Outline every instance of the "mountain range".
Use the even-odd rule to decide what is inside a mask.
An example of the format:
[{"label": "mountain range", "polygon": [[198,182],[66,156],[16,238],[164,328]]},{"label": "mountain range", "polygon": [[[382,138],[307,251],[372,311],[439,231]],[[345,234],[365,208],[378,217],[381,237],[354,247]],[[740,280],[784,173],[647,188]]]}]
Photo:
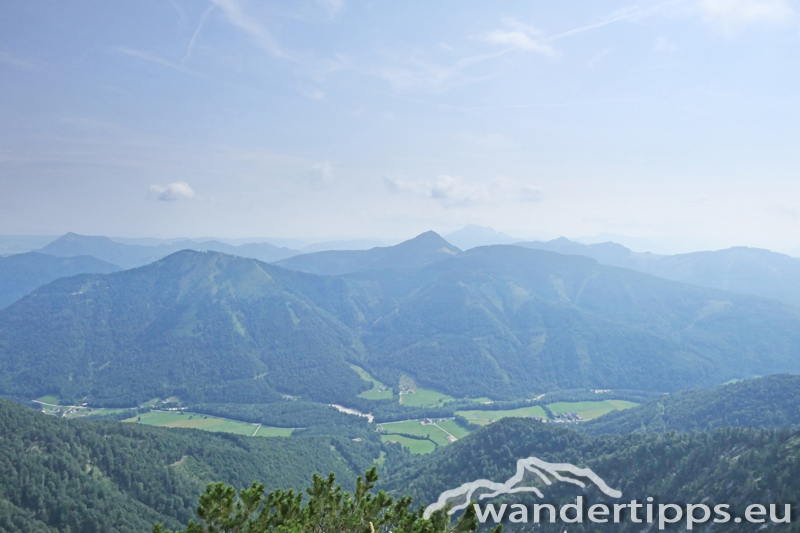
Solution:
[{"label": "mountain range", "polygon": [[325,251],[300,255],[276,262],[278,266],[303,272],[325,275],[337,275],[378,269],[417,268],[456,255],[461,251],[433,231],[429,231],[412,239],[391,247],[377,247],[366,250],[336,251]]},{"label": "mountain range", "polygon": [[551,241],[536,241],[515,244],[524,247],[552,251],[565,254],[591,257],[602,264],[635,270],[671,280],[707,287],[777,299],[800,307],[800,259],[763,249],[738,247],[715,251],[707,251],[673,255],[661,255],[634,252],[617,243],[581,244],[562,237]]},{"label": "mountain range", "polygon": [[[343,403],[371,387],[348,364],[358,364],[385,383],[396,384],[402,375],[411,376],[417,384],[459,397],[521,398],[555,389],[612,388],[665,392],[716,385],[735,378],[800,370],[800,310],[776,301],[673,282],[629,270],[601,265],[589,258],[502,245],[459,251],[429,232],[396,247],[346,253],[349,259],[315,263],[318,269],[356,270],[342,276],[322,276],[294,271],[250,259],[209,252],[181,251],[141,268],[104,275],[82,275],[56,280],[0,311],[0,393],[33,398],[47,394],[127,407],[154,397],[201,395],[224,388],[254,387],[270,399],[278,393],[304,396],[319,401]],[[297,257],[327,257],[325,252]]]},{"label": "mountain range", "polygon": [[67,233],[37,251],[41,253],[60,257],[91,256],[124,268],[132,268],[148,264],[180,250],[213,251],[245,257],[251,257],[267,263],[287,258],[300,253],[299,251],[276,247],[266,242],[256,243],[248,243],[236,246],[211,240],[199,242],[188,240],[180,240],[167,244],[150,245],[134,244],[125,244],[100,236],[86,236],[73,233]]}]

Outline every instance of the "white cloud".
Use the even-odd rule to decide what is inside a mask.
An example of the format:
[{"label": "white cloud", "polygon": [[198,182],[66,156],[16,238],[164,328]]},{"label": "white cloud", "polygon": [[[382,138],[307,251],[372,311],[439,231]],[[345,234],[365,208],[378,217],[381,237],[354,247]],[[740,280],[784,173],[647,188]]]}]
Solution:
[{"label": "white cloud", "polygon": [[700,0],[700,8],[706,20],[711,23],[729,31],[741,26],[754,23],[767,23],[774,24],[789,23],[796,17],[796,13],[787,0]]},{"label": "white cloud", "polygon": [[554,49],[550,46],[534,39],[524,32],[519,30],[494,30],[482,35],[481,40],[492,44],[508,46],[518,49],[536,52],[552,58],[555,54]]},{"label": "white cloud", "polygon": [[321,6],[327,12],[330,17],[333,17],[339,13],[344,9],[345,5],[344,0],[317,0],[317,4]]},{"label": "white cloud", "polygon": [[160,201],[176,201],[182,198],[185,199],[191,199],[194,195],[193,189],[185,182],[177,182],[164,185],[151,185],[149,189],[150,195]]},{"label": "white cloud", "polygon": [[334,175],[333,170],[333,166],[330,161],[323,161],[312,165],[313,181],[322,182],[326,182],[332,180]]},{"label": "white cloud", "polygon": [[321,100],[325,98],[325,93],[321,90],[319,88],[301,85],[297,87],[302,95],[308,98],[316,100]]},{"label": "white cloud", "polygon": [[520,200],[524,202],[528,202],[533,203],[542,201],[544,198],[544,192],[541,188],[537,187],[529,186],[522,186],[520,189]]},{"label": "white cloud", "polygon": [[543,191],[539,188],[520,184],[515,180],[501,176],[494,177],[487,183],[471,183],[458,176],[440,175],[433,180],[407,180],[393,176],[384,177],[385,184],[390,191],[409,194],[422,198],[435,200],[445,207],[464,207],[487,203],[501,203],[511,201],[536,202],[543,200]]}]

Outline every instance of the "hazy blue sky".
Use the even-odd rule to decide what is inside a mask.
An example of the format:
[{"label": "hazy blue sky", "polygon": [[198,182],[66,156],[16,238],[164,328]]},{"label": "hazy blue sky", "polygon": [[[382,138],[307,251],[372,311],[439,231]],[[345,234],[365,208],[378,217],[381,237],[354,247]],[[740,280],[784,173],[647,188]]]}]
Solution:
[{"label": "hazy blue sky", "polygon": [[0,4],[0,233],[60,234],[67,231],[124,236],[408,237],[430,228],[445,233],[472,222],[518,236],[578,236],[609,232],[641,237],[683,236],[716,247],[743,244],[786,250],[800,246],[800,2],[789,0],[684,0],[631,3],[611,1],[372,1],[338,0],[262,1],[9,1]]}]

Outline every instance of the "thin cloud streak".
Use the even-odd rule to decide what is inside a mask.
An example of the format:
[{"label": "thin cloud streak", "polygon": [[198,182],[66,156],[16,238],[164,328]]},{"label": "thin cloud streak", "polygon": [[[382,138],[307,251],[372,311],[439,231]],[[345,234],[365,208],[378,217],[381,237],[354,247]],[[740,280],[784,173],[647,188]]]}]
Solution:
[{"label": "thin cloud streak", "polygon": [[9,53],[0,51],[0,63],[4,63],[12,66],[26,70],[35,70],[36,66],[32,63],[21,59]]},{"label": "thin cloud streak", "polygon": [[262,49],[275,57],[282,59],[293,59],[293,55],[282,48],[275,40],[267,29],[254,19],[246,14],[237,0],[213,0],[214,4],[220,8],[224,14],[227,21],[244,32]]},{"label": "thin cloud streak", "polygon": [[213,11],[216,6],[215,4],[212,4],[204,11],[200,18],[197,26],[188,44],[186,52],[180,63],[183,65],[190,57],[197,39],[208,15]]},{"label": "thin cloud streak", "polygon": [[171,62],[167,60],[144,51],[123,47],[115,47],[115,50],[128,56],[147,61],[176,71],[185,74],[208,80],[212,80],[212,78],[206,75],[197,72],[182,65]]}]

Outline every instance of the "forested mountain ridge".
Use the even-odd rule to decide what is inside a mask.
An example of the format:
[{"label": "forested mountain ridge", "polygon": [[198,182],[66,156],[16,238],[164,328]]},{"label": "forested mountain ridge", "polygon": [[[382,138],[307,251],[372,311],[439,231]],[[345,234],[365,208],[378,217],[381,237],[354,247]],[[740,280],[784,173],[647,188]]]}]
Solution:
[{"label": "forested mountain ridge", "polygon": [[64,258],[33,252],[0,257],[0,308],[5,307],[37,288],[61,277],[85,273],[109,273],[121,270],[118,266],[90,256],[79,256]]},{"label": "forested mountain ridge", "polygon": [[385,383],[396,384],[403,373],[421,385],[459,397],[521,398],[553,390],[586,388],[642,390],[660,392],[718,385],[731,379],[783,372],[800,372],[800,311],[779,302],[672,282],[633,271],[600,265],[592,259],[512,246],[479,247],[415,268],[383,268],[340,276],[318,276],[242,258],[213,253],[182,251],[148,266],[108,275],[91,275],[56,280],[0,312],[0,393],[35,398],[44,394],[126,407],[156,397],[193,396],[195,402],[215,402],[203,395],[229,396],[219,387],[253,392],[245,403],[272,401],[282,393],[338,404],[370,387],[347,363],[357,363]]},{"label": "forested mountain ridge", "polygon": [[[108,275],[87,275],[57,280],[0,312],[0,392],[33,398],[43,394],[56,394],[67,400],[88,397],[91,402],[128,407],[149,399],[222,386],[241,387],[241,380],[256,380],[267,396],[274,396],[274,388],[289,394],[305,394],[321,400],[356,394],[368,387],[344,360],[359,358],[362,351],[358,338],[339,321],[268,274],[281,269],[251,260],[211,253],[181,251],[149,266]],[[298,274],[282,272],[288,279]]]},{"label": "forested mountain ridge", "polygon": [[609,433],[613,434],[644,433],[672,431],[690,432],[697,431],[710,431],[718,427],[734,427],[775,428],[800,426],[800,376],[784,374],[764,377],[726,385],[713,389],[700,389],[677,392],[625,411],[617,411],[577,426],[583,432],[594,435]]},{"label": "forested mountain ridge", "polygon": [[800,259],[768,250],[740,246],[716,251],[706,251],[672,255],[660,255],[648,253],[636,253],[619,244],[611,242],[586,245],[562,238],[545,242],[537,241],[514,244],[523,247],[546,250],[566,254],[591,257],[602,264],[630,269],[654,275],[665,279],[744,294],[750,294],[774,299],[800,306]]},{"label": "forested mountain ridge", "polygon": [[628,270],[603,266],[592,259],[502,245],[476,248],[411,272],[375,271],[347,276],[348,280],[373,297],[369,306],[360,306],[364,326],[358,327],[367,351],[367,366],[385,381],[391,381],[387,368],[414,376],[418,383],[459,396],[523,395],[557,389],[591,388],[666,391],[717,385],[732,378],[780,372],[798,372],[800,364],[794,355],[800,348],[800,312],[774,301],[679,284]]},{"label": "forested mountain ridge", "polygon": [[[585,507],[598,502],[610,504],[653,497],[656,502],[685,504],[702,502],[712,507],[719,503],[730,504],[732,512],[742,516],[746,505],[777,503],[782,517],[784,504],[791,504],[795,510],[800,497],[800,461],[800,433],[787,430],[758,430],[739,428],[722,428],[712,433],[677,433],[591,437],[570,429],[529,419],[508,418],[485,427],[451,445],[414,459],[384,480],[380,487],[394,494],[409,494],[417,501],[429,506],[442,492],[481,478],[503,483],[515,473],[517,460],[533,456],[552,463],[567,463],[590,468],[611,487],[623,492],[620,501],[607,497],[592,487],[583,490],[570,484],[543,485],[533,476],[532,482],[543,490],[546,503],[574,503],[576,494],[588,500]],[[583,524],[568,524],[569,533],[642,531],[647,526],[627,520],[619,524],[596,524],[585,520]],[[561,533],[566,525],[544,523],[537,526],[511,525],[514,531],[539,531],[545,533]],[[541,499],[515,494],[496,499],[493,503],[542,503]],[[725,531],[752,532],[758,525],[725,523]],[[718,530],[718,524],[694,525],[697,531]],[[796,531],[796,525],[783,527],[788,531]]]},{"label": "forested mountain ridge", "polygon": [[383,268],[414,268],[442,260],[459,253],[459,249],[449,243],[433,231],[428,231],[414,238],[394,246],[386,247],[378,247],[367,250],[327,251],[305,254],[276,262],[279,266],[304,272],[326,275],[338,275]]},{"label": "forested mountain ridge", "polygon": [[301,253],[298,251],[272,245],[268,243],[249,243],[236,246],[210,240],[199,242],[187,239],[167,244],[149,245],[120,243],[103,236],[89,236],[67,233],[37,251],[41,253],[61,257],[71,257],[83,255],[89,255],[120,266],[124,268],[133,268],[151,263],[178,251],[186,249],[197,251],[211,251],[252,258],[266,262],[278,261]]},{"label": "forested mountain ridge", "polygon": [[0,531],[7,533],[83,533],[141,533],[151,531],[154,523],[159,522],[171,527],[181,527],[194,518],[197,499],[208,483],[222,481],[241,487],[249,486],[254,480],[264,481],[269,489],[300,489],[305,487],[312,474],[335,472],[346,487],[351,487],[357,473],[367,469],[379,451],[367,441],[355,442],[346,437],[310,436],[306,437],[252,438],[183,429],[156,428],[132,424],[57,419],[5,400],[0,400]]}]

